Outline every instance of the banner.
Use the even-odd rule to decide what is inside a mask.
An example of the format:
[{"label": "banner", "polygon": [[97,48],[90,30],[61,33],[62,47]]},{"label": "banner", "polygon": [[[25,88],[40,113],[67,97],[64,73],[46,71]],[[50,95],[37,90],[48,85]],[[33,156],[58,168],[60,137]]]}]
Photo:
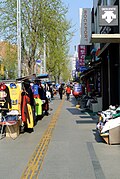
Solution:
[{"label": "banner", "polygon": [[79,9],[80,15],[80,45],[91,45],[90,41],[91,37],[91,9],[89,8],[81,8]]},{"label": "banner", "polygon": [[86,46],[82,45],[78,45],[78,54],[79,62],[80,66],[85,66],[85,62],[86,52]]}]

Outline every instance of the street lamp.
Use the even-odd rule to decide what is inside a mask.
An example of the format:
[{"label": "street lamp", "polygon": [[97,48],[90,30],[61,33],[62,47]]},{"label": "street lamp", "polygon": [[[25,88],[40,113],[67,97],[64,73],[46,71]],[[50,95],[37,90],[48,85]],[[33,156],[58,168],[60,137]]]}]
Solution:
[{"label": "street lamp", "polygon": [[21,77],[21,5],[20,0],[17,0],[17,46],[18,60],[18,78]]}]

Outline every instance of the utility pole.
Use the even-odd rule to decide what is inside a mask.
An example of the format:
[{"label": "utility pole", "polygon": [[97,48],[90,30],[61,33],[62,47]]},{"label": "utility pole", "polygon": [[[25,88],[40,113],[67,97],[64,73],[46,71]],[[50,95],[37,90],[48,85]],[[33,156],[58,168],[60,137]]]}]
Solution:
[{"label": "utility pole", "polygon": [[44,74],[46,74],[46,48],[45,35],[44,38]]},{"label": "utility pole", "polygon": [[21,77],[21,5],[20,0],[17,0],[17,47],[18,61],[18,78]]}]

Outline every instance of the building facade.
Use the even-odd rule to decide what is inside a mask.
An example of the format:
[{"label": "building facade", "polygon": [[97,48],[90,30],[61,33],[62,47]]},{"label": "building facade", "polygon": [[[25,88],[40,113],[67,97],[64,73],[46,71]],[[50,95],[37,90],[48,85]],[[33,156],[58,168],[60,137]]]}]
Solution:
[{"label": "building facade", "polygon": [[[100,26],[99,17],[101,15],[99,11],[100,11],[99,7],[102,6],[100,7],[107,6],[105,7],[113,6],[113,7],[117,6],[119,10],[119,1],[117,0],[94,0],[93,5],[93,13],[94,25],[92,30],[93,32],[94,33],[98,35],[98,40],[92,40],[94,48],[99,52],[96,55],[100,62],[100,64],[98,70],[100,74],[100,93],[102,97],[103,110],[107,109],[109,106],[110,105],[119,105],[120,103],[120,78],[119,80],[120,72],[120,60],[119,49],[120,49],[118,41],[114,41],[116,40],[113,38],[112,37],[110,41],[110,37],[112,36],[114,37],[114,34],[119,34],[119,21],[118,21],[118,25],[112,25],[111,27],[110,23],[103,26]],[[100,37],[104,36],[104,34],[108,36],[106,36],[101,40],[100,41]],[[119,19],[119,13],[118,15],[118,19]]]}]

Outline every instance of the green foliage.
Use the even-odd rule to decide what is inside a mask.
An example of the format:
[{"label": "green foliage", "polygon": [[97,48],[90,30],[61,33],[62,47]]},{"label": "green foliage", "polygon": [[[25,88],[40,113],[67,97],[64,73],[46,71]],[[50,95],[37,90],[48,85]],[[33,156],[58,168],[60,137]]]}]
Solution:
[{"label": "green foliage", "polygon": [[[22,65],[22,70],[25,74],[26,70],[26,66],[28,69],[28,73],[34,73],[36,59],[40,59],[43,54],[44,50],[44,42],[46,45],[46,56],[47,72],[56,78],[58,78],[64,72],[63,63],[65,65],[68,54],[68,45],[72,35],[70,31],[71,25],[66,19],[66,15],[69,9],[63,4],[61,0],[21,0],[21,31]],[[5,0],[0,2],[0,29],[5,40],[7,39],[13,43],[17,44],[17,0]],[[67,64],[66,67],[67,70]],[[24,68],[25,65],[25,70]]]}]

